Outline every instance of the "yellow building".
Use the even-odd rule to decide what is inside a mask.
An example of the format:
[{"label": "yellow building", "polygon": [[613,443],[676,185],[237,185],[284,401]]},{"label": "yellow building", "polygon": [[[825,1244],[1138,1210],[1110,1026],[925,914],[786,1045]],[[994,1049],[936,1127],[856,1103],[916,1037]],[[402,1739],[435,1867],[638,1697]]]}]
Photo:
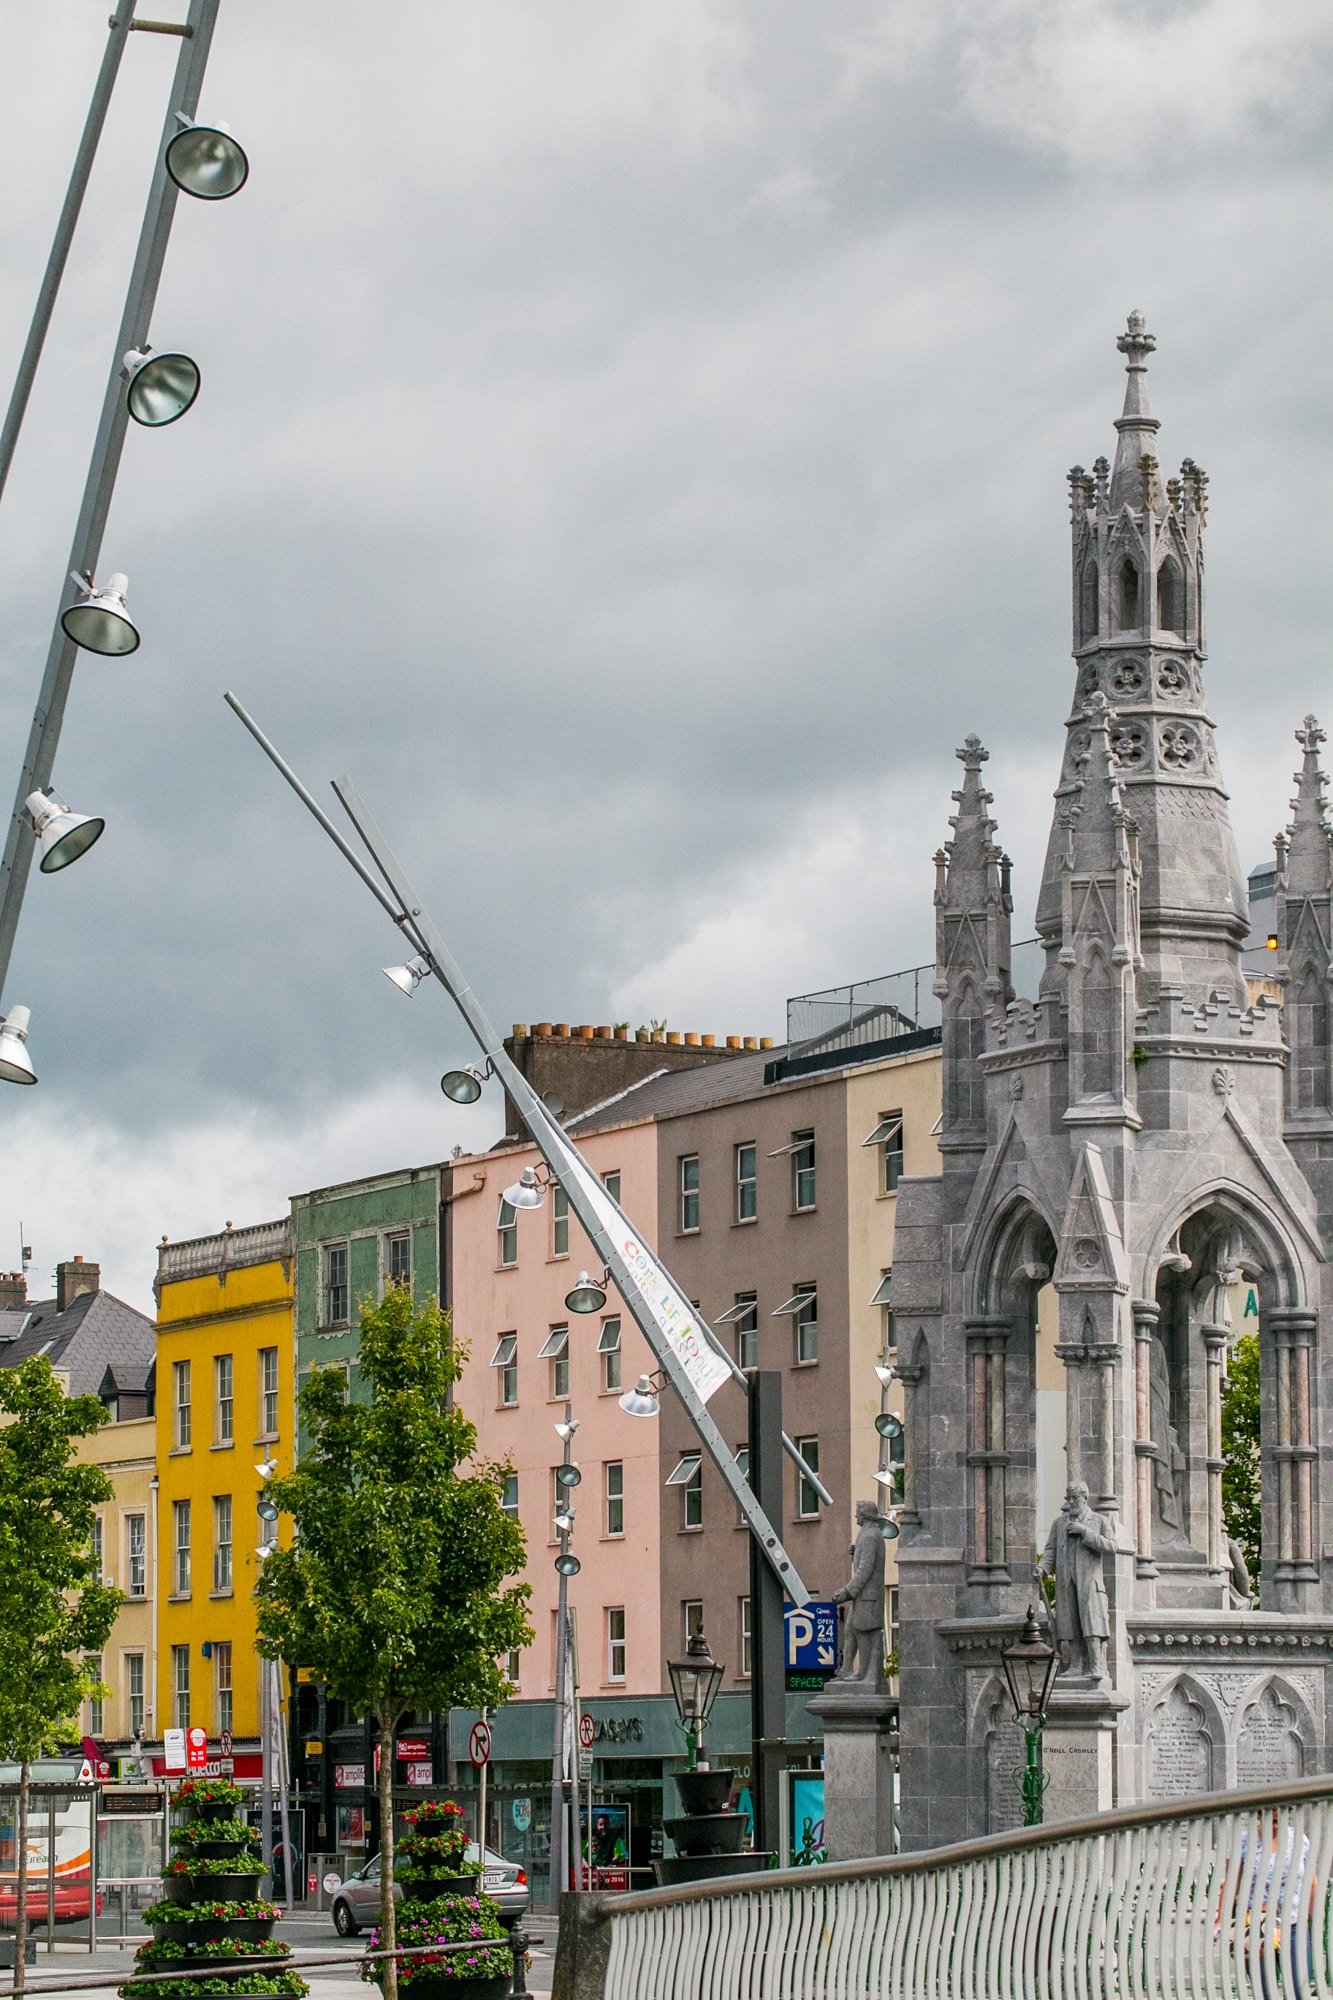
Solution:
[{"label": "yellow building", "polygon": [[293,1270],[289,1222],[284,1220],[160,1247],[156,1289],[158,1301],[156,1385],[158,1573],[157,1728],[205,1726],[214,1756],[222,1730],[232,1733],[238,1776],[244,1775],[259,1742],[260,1681],[253,1593],[262,1528],[256,1509],[266,1461],[278,1477],[290,1470],[295,1452]]},{"label": "yellow building", "polygon": [[81,1728],[98,1743],[108,1761],[137,1757],[140,1746],[161,1733],[155,1714],[152,1671],[156,1596],[156,1554],[153,1535],[155,1479],[156,1420],[152,1414],[118,1418],[118,1400],[142,1406],[145,1396],[103,1396],[111,1412],[111,1422],[79,1443],[78,1459],[101,1466],[112,1484],[113,1496],[97,1513],[103,1577],[125,1595],[101,1659],[101,1677],[109,1692],[102,1700],[86,1704]]}]

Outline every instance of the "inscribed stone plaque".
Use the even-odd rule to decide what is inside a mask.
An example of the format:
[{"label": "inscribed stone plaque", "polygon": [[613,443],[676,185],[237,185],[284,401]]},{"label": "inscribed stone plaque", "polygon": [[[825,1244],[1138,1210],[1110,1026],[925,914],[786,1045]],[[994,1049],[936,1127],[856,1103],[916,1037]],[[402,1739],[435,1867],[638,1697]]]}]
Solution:
[{"label": "inscribed stone plaque", "polygon": [[1276,1783],[1302,1775],[1303,1760],[1302,1745],[1295,1727],[1295,1712],[1270,1685],[1245,1714],[1237,1743],[1237,1783],[1242,1786]]},{"label": "inscribed stone plaque", "polygon": [[1212,1745],[1202,1707],[1178,1685],[1153,1711],[1147,1738],[1147,1796],[1154,1800],[1171,1799],[1208,1791],[1212,1788]]},{"label": "inscribed stone plaque", "polygon": [[1026,1752],[1025,1736],[1012,1716],[997,1710],[989,1742],[988,1759],[988,1823],[990,1832],[1005,1832],[1020,1828],[1023,1822],[1022,1781]]},{"label": "inscribed stone plaque", "polygon": [[1091,1816],[1112,1804],[1112,1736],[1095,1728],[1048,1724],[1042,1740],[1042,1759],[1048,1782],[1044,1798],[1044,1819],[1051,1821]]}]

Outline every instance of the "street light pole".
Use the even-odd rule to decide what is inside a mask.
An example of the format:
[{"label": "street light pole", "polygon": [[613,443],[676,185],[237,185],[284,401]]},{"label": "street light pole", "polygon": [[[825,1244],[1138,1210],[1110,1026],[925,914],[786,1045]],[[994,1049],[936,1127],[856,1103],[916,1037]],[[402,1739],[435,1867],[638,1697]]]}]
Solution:
[{"label": "street light pole", "polygon": [[579,1470],[572,1460],[572,1439],[578,1427],[569,1402],[565,1402],[563,1423],[556,1427],[563,1444],[562,1464],[556,1471],[560,1510],[555,1523],[560,1552],[555,1563],[558,1579],[556,1643],[556,1679],[550,1813],[550,1889],[553,1908],[558,1912],[563,1891],[569,1887],[573,1846],[570,1816],[573,1744],[570,1662],[568,1585],[570,1576],[578,1573],[579,1565],[570,1548],[575,1514],[571,1496],[579,1480]]},{"label": "street light pole", "polygon": [[[115,349],[67,570],[83,577],[96,572],[129,417],[121,364],[127,351],[145,348],[179,192],[164,163],[168,144],[180,128],[179,114],[192,120],[197,110],[220,0],[191,0],[187,20],[180,27],[181,44],[160,145]],[[50,781],[78,649],[64,632],[60,615],[76,600],[67,576],[62,588],[52,637],[0,864],[0,996],[5,987],[35,842],[24,802],[33,790],[45,790]],[[16,428],[23,411],[11,405],[10,417]]]}]

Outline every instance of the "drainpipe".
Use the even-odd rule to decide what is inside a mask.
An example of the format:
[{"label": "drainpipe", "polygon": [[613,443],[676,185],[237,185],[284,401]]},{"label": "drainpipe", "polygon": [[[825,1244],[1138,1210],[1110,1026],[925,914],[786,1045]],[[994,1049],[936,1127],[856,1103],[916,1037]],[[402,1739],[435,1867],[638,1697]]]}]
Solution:
[{"label": "drainpipe", "polygon": [[146,1704],[152,1727],[146,1732],[150,1740],[155,1740],[159,1735],[157,1724],[158,1655],[159,1581],[158,1561],[159,1541],[159,1498],[160,1480],[155,1472],[149,1482],[151,1501],[151,1526],[150,1585],[151,1594],[150,1627],[150,1670]]}]

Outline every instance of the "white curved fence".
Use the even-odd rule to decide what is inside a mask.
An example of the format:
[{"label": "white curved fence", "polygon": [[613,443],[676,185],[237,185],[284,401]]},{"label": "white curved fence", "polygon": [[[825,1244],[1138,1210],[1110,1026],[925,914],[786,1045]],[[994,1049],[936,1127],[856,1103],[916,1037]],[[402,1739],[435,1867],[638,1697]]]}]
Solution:
[{"label": "white curved fence", "polygon": [[793,1870],[606,1899],[596,1914],[611,1927],[605,2000],[1333,2000],[1333,1777],[1274,1788],[1177,1802],[882,1860]]}]

